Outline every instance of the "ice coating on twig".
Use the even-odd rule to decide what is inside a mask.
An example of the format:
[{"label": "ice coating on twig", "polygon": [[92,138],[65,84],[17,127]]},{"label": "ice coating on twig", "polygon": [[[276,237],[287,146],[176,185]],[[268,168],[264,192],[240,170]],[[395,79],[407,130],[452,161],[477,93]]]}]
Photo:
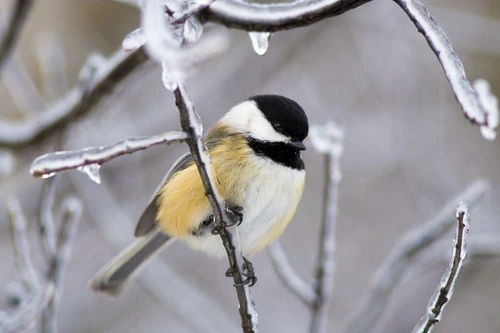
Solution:
[{"label": "ice coating on twig", "polygon": [[162,62],[162,82],[165,88],[170,91],[173,91],[178,87],[177,80],[178,82],[177,75],[169,66],[166,62]]},{"label": "ice coating on twig", "polygon": [[265,55],[267,53],[269,46],[269,42],[272,34],[269,32],[248,32],[252,45],[253,48],[255,52],[256,53],[261,56]]},{"label": "ice coating on twig", "polygon": [[107,63],[106,59],[101,53],[97,52],[91,52],[79,72],[79,78],[80,82],[85,82],[89,81],[96,72],[100,69],[105,67]]},{"label": "ice coating on twig", "polygon": [[35,159],[30,168],[30,172],[34,177],[48,178],[53,176],[58,172],[78,168],[90,164],[97,164],[101,165],[112,159],[122,155],[128,154],[160,144],[168,144],[176,142],[182,142],[187,138],[187,134],[181,131],[173,131],[150,137],[145,137],[127,138],[120,141],[115,144],[106,146],[91,147],[72,151],[63,151],[46,154]]},{"label": "ice coating on twig", "polygon": [[496,102],[492,103],[493,99],[491,94],[485,91],[485,83],[480,81],[478,92],[476,86],[473,88],[466,77],[463,65],[453,49],[451,43],[442,29],[432,17],[426,7],[419,0],[394,0],[406,13],[415,24],[418,29],[423,35],[431,48],[437,56],[448,79],[457,100],[461,106],[465,116],[480,127],[482,133],[485,138],[491,140],[495,138],[495,131],[498,126],[498,106]]},{"label": "ice coating on twig", "polygon": [[9,198],[6,205],[11,229],[11,236],[13,243],[15,256],[16,266],[22,281],[24,287],[30,294],[34,294],[38,292],[41,286],[39,274],[34,267],[30,251],[29,242],[26,232],[27,230],[27,225],[25,217],[22,211],[21,206],[18,200],[14,198]]},{"label": "ice coating on twig", "polygon": [[123,50],[128,51],[132,51],[140,47],[146,43],[147,41],[147,37],[142,28],[137,28],[128,34],[123,40],[121,45]]},{"label": "ice coating on twig", "polygon": [[[310,140],[315,150],[322,154],[329,155],[333,157],[340,158],[343,153],[343,146],[342,142],[344,137],[344,129],[340,125],[333,121],[329,121],[323,126],[315,124],[311,125],[309,136]],[[340,181],[342,176],[340,169],[339,168],[333,176]]]},{"label": "ice coating on twig", "polygon": [[477,79],[473,84],[474,89],[477,93],[479,101],[483,108],[486,113],[486,116],[488,120],[488,124],[486,127],[485,125],[481,126],[481,132],[484,137],[489,140],[494,140],[496,136],[495,130],[499,124],[499,113],[498,100],[496,96],[492,94],[489,83],[483,79]]},{"label": "ice coating on twig", "polygon": [[91,180],[96,183],[99,184],[101,183],[101,178],[99,170],[100,170],[100,164],[94,163],[92,164],[88,164],[83,166],[77,167],[77,170],[87,175],[90,179]]},{"label": "ice coating on twig", "polygon": [[440,321],[444,308],[447,304],[453,295],[454,287],[462,266],[467,254],[467,237],[469,229],[470,219],[469,209],[465,202],[461,202],[458,206],[456,210],[457,229],[453,241],[453,248],[451,261],[436,290],[429,302],[426,315],[423,316],[411,333],[428,333],[432,332],[434,325]]}]

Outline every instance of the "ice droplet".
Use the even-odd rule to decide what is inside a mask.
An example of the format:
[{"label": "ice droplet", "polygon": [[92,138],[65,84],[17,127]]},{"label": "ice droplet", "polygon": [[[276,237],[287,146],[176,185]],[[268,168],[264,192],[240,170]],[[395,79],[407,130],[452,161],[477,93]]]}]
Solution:
[{"label": "ice droplet", "polygon": [[126,51],[132,51],[140,47],[146,43],[147,42],[147,38],[145,33],[143,29],[142,28],[138,28],[127,35],[122,42],[122,49]]},{"label": "ice droplet", "polygon": [[248,32],[249,36],[251,40],[254,51],[259,55],[263,56],[267,51],[269,46],[269,41],[271,37],[272,34],[269,32]]},{"label": "ice droplet", "polygon": [[51,172],[53,173],[46,173],[41,175],[40,178],[45,179],[51,178],[52,177],[56,175],[56,172]]},{"label": "ice droplet", "polygon": [[101,166],[99,166],[101,165],[96,163],[94,164],[90,164],[82,166],[77,168],[77,170],[85,174],[93,181],[98,184],[102,183],[101,182],[101,179],[99,171]]},{"label": "ice droplet", "polygon": [[167,90],[172,91],[173,91],[178,88],[177,80],[177,76],[175,72],[164,62],[162,62],[162,80],[163,84]]}]

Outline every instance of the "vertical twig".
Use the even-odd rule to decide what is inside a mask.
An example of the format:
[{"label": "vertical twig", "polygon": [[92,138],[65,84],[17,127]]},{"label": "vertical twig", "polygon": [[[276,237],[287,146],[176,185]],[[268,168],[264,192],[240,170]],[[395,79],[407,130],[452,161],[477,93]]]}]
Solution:
[{"label": "vertical twig", "polygon": [[23,287],[31,294],[37,293],[40,287],[40,279],[36,270],[33,265],[29,244],[26,233],[26,221],[19,202],[16,198],[10,198],[7,203],[7,208],[11,230],[11,235],[14,249],[16,265],[21,279],[23,283]]},{"label": "vertical twig", "polygon": [[457,227],[453,242],[454,244],[451,261],[437,288],[428,305],[427,312],[421,319],[412,332],[415,333],[431,333],[434,325],[440,321],[443,309],[451,298],[453,293],[455,284],[467,254],[467,237],[469,229],[470,219],[469,209],[465,202],[461,202],[456,209],[456,213]]},{"label": "vertical twig", "polygon": [[310,329],[310,333],[321,333],[326,332],[329,306],[333,289],[335,270],[336,223],[338,206],[338,185],[342,177],[340,166],[340,160],[343,150],[343,130],[336,124],[332,122],[327,124],[323,129],[318,126],[311,127],[311,140],[315,148],[324,155],[325,163],[325,182],[322,223],[320,232],[319,253],[316,271],[316,283],[315,287],[316,299],[312,306],[312,319]]},{"label": "vertical twig", "polygon": [[40,231],[40,234],[44,252],[46,257],[49,262],[56,256],[56,232],[54,222],[53,210],[56,184],[58,177],[57,175],[45,181],[42,188],[42,192],[40,198],[37,209],[37,219]]},{"label": "vertical twig", "polygon": [[224,202],[215,185],[214,176],[210,158],[206,151],[203,141],[203,130],[200,117],[195,110],[193,104],[182,83],[178,81],[178,85],[174,92],[176,102],[179,112],[182,129],[190,136],[186,141],[189,146],[191,153],[196,164],[208,199],[212,207],[216,223],[215,229],[220,236],[226,250],[231,270],[233,271],[233,278],[239,302],[239,309],[243,331],[248,333],[257,332],[257,325],[258,321],[257,312],[248,286],[243,284],[244,279],[241,273],[241,269],[243,261],[239,245],[239,237],[236,230],[235,236],[225,228],[228,220],[224,208]]},{"label": "vertical twig", "polygon": [[57,245],[57,255],[51,261],[47,278],[54,286],[55,290],[47,305],[42,318],[42,332],[47,333],[52,333],[57,332],[57,313],[63,289],[63,284],[65,273],[71,257],[71,251],[73,243],[82,213],[82,205],[80,200],[74,197],[69,197],[63,202],[62,207],[63,215],[59,231]]}]

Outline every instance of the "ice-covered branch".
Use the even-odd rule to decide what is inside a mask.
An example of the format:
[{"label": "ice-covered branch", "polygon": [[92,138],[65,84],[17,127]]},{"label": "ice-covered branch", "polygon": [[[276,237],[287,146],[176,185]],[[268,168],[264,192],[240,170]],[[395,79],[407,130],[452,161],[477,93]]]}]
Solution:
[{"label": "ice-covered branch", "polygon": [[17,269],[22,282],[23,282],[23,287],[29,294],[35,294],[40,289],[40,278],[37,271],[34,268],[31,256],[29,244],[26,233],[26,220],[22,211],[20,204],[16,198],[10,198],[7,203],[7,208],[9,220],[11,228],[11,234],[14,250],[14,255]]},{"label": "ice-covered branch", "polygon": [[26,145],[53,133],[53,130],[86,113],[91,110],[93,106],[99,102],[101,98],[108,94],[123,80],[137,68],[148,60],[148,56],[144,52],[142,47],[132,52],[126,52],[119,50],[108,59],[105,64],[96,70],[88,81],[79,84],[70,91],[63,97],[55,102],[44,110],[29,118],[23,121],[10,121],[4,119],[0,120],[0,146],[19,146]]},{"label": "ice-covered branch", "polygon": [[411,332],[416,333],[430,333],[434,325],[440,321],[443,309],[452,297],[454,287],[464,261],[467,255],[467,237],[469,229],[470,219],[469,209],[465,202],[461,202],[456,209],[456,213],[457,227],[453,242],[454,243],[451,260],[448,267],[428,305],[427,312]]},{"label": "ice-covered branch", "polygon": [[326,332],[329,306],[333,289],[336,264],[335,259],[336,235],[336,223],[338,207],[338,185],[342,177],[340,166],[340,161],[343,151],[343,145],[344,131],[340,126],[333,122],[329,122],[324,126],[312,126],[310,133],[311,142],[316,150],[324,155],[325,163],[325,181],[322,223],[320,233],[318,262],[316,268],[316,278],[315,285],[316,299],[312,307],[312,318],[310,330],[311,333],[321,333]]},{"label": "ice-covered branch", "polygon": [[30,171],[33,176],[38,177],[46,178],[51,176],[58,172],[79,168],[89,165],[101,165],[119,156],[127,154],[131,154],[137,151],[143,150],[156,145],[165,144],[170,144],[176,142],[181,142],[187,139],[187,134],[181,131],[173,131],[150,137],[137,137],[124,139],[113,145],[93,147],[70,151],[63,151],[46,154],[39,157],[33,161]]},{"label": "ice-covered branch", "polygon": [[438,58],[457,100],[461,106],[466,118],[481,127],[481,132],[486,139],[494,139],[496,135],[495,131],[499,124],[499,111],[496,97],[490,93],[486,81],[482,80],[477,84],[473,88],[466,77],[463,65],[453,49],[451,43],[443,30],[432,17],[426,7],[418,0],[394,0],[406,13],[413,22],[417,28],[423,35],[431,48]]},{"label": "ice-covered branch", "polygon": [[48,280],[54,287],[54,292],[47,305],[42,318],[42,332],[47,333],[57,332],[57,313],[63,289],[63,283],[65,274],[71,255],[72,246],[80,220],[82,212],[82,205],[80,200],[74,197],[68,197],[62,204],[63,218],[58,235],[57,244],[57,253],[49,263]]},{"label": "ice-covered branch", "polygon": [[176,102],[179,112],[182,129],[190,136],[187,142],[189,146],[191,154],[197,166],[208,199],[212,207],[216,223],[215,229],[220,236],[226,250],[239,302],[239,309],[243,331],[247,333],[257,332],[258,317],[255,305],[252,299],[248,285],[244,285],[244,279],[242,273],[243,258],[239,246],[239,237],[236,231],[234,234],[224,227],[230,222],[225,212],[225,207],[224,200],[217,190],[214,171],[212,167],[210,157],[207,152],[203,140],[203,129],[200,117],[195,110],[193,104],[182,83],[178,82],[177,87],[174,91]]},{"label": "ice-covered branch", "polygon": [[345,12],[371,1],[372,0],[327,0],[297,1],[290,3],[277,3],[263,4],[254,2],[225,0],[217,0],[205,10],[200,13],[200,17],[202,21],[207,22],[208,21],[221,24],[231,28],[241,29],[247,31],[272,32],[291,29],[306,26],[314,23],[326,18],[337,16]]},{"label": "ice-covered branch", "polygon": [[33,0],[15,0],[13,6],[13,10],[11,14],[10,20],[7,26],[4,31],[0,31],[1,35],[0,39],[0,71],[6,59],[9,55],[13,48],[17,39],[21,32],[23,24],[28,13],[33,3]]},{"label": "ice-covered branch", "polygon": [[415,229],[410,231],[402,237],[394,247],[387,259],[382,263],[371,279],[369,290],[364,294],[363,298],[349,317],[342,332],[351,333],[358,333],[367,332],[375,323],[384,309],[392,291],[400,279],[410,260],[427,247],[447,231],[453,224],[456,220],[450,217],[456,206],[457,202],[465,201],[472,205],[478,202],[483,196],[489,188],[488,184],[483,180],[477,180],[451,201],[433,218]]},{"label": "ice-covered branch", "polygon": [[291,264],[285,251],[279,240],[278,240],[269,245],[269,254],[274,268],[278,276],[284,285],[308,306],[312,306],[316,299],[316,295],[314,289],[301,278],[296,272]]}]

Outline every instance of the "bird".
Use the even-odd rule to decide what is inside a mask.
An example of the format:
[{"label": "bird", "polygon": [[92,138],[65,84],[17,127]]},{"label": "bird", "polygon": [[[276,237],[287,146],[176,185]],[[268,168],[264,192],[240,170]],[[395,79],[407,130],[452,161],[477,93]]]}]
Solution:
[{"label": "bird", "polygon": [[[237,225],[247,278],[244,282],[254,284],[256,280],[252,265],[246,257],[260,251],[280,236],[294,216],[305,186],[305,166],[300,152],[306,149],[304,143],[309,131],[308,118],[303,108],[294,100],[280,95],[268,94],[253,96],[231,108],[215,125],[203,140],[210,154],[217,189],[225,201],[225,208]],[[211,206],[206,196],[200,175],[191,155],[187,153],[177,160],[166,174],[137,223],[134,234],[137,239],[94,275],[88,284],[92,290],[114,296],[120,295],[147,262],[176,239],[188,244],[192,248],[214,257],[224,257],[226,253],[220,238],[212,233],[215,222]],[[231,275],[228,269],[227,276]]]}]

